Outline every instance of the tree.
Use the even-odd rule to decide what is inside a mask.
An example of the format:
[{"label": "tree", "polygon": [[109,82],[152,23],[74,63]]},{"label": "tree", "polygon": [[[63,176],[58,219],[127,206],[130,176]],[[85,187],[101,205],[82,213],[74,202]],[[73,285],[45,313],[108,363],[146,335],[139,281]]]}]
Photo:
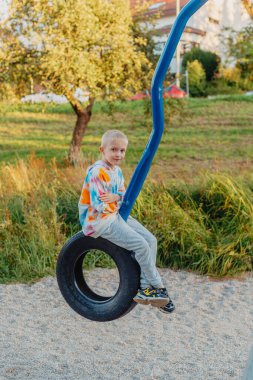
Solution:
[{"label": "tree", "polygon": [[207,81],[211,81],[214,77],[215,73],[218,72],[219,62],[220,64],[220,59],[218,55],[210,51],[206,51],[198,48],[193,48],[188,52],[184,55],[182,65],[183,69],[185,70],[187,66],[187,62],[191,62],[197,60],[201,63],[205,71]]},{"label": "tree", "polygon": [[252,1],[250,0],[242,0],[242,2],[247,12],[251,19],[253,19],[253,8]]},{"label": "tree", "polygon": [[[5,62],[5,70],[12,81],[27,83],[32,78],[42,84],[47,90],[66,96],[77,116],[69,152],[69,159],[72,163],[80,160],[82,140],[88,124],[92,115],[92,107],[96,98],[107,98],[111,101],[117,97],[127,97],[132,92],[139,91],[143,83],[143,67],[150,67],[149,62],[144,53],[138,50],[136,46],[146,43],[142,38],[134,39],[132,31],[132,20],[128,2],[121,0],[12,0],[9,17],[5,24],[5,28],[12,37],[6,40],[2,39],[2,44],[4,55],[0,60]],[[84,104],[77,100],[74,95],[78,87],[89,92],[89,101]],[[148,80],[147,69],[144,80]]]},{"label": "tree", "polygon": [[[205,71],[202,65],[198,60],[195,60],[191,62],[189,61],[187,62],[187,66],[189,82],[189,89],[191,96],[196,97],[200,96],[204,96],[206,95],[205,91],[206,81],[206,76]],[[186,84],[185,81],[185,77],[182,83],[182,88],[185,88]]]},{"label": "tree", "polygon": [[[139,45],[139,50],[143,52],[148,59],[152,66],[152,70],[154,70],[160,57],[161,51],[161,43],[160,38],[156,38],[159,34],[156,27],[159,20],[162,16],[161,12],[157,8],[155,12],[149,8],[154,5],[154,0],[133,0],[131,7],[133,15],[133,34],[136,39],[142,38],[141,40],[146,42]],[[170,83],[174,78],[169,69],[165,77],[165,82]],[[150,70],[150,68],[147,69]]]},{"label": "tree", "polygon": [[240,68],[242,78],[248,78],[249,80],[253,80],[253,26],[248,26],[238,32],[230,29],[230,33],[225,43],[226,43],[228,49],[227,54],[228,52],[229,57],[236,60],[236,67]]},{"label": "tree", "polygon": [[153,4],[153,0],[136,0],[132,3],[133,23],[132,28],[134,37],[137,39],[142,38],[140,39],[146,42],[140,45],[139,46],[139,50],[145,53],[145,55],[154,68],[155,68],[157,62],[160,57],[156,52],[157,48],[157,44],[154,39],[155,31],[155,27],[156,23],[160,16],[159,12],[154,13],[150,13],[149,8]]},{"label": "tree", "polygon": [[219,71],[219,76],[230,86],[237,86],[240,84],[241,76],[241,72],[239,68],[235,67],[231,67],[225,68],[226,67],[221,67]]},{"label": "tree", "polygon": [[199,85],[203,83],[205,81],[206,77],[204,69],[202,65],[198,60],[193,60],[195,61],[189,62],[187,63],[187,67],[189,79],[190,84],[195,85]]},{"label": "tree", "polygon": [[[0,24],[0,84],[1,100],[9,100],[14,99],[16,100],[29,90],[29,83],[31,79],[32,67],[29,65],[32,63],[31,58],[29,54],[29,49],[22,45],[18,38],[12,32],[9,25],[5,23]],[[25,59],[20,58],[17,52],[20,52],[22,49],[22,54]]]}]

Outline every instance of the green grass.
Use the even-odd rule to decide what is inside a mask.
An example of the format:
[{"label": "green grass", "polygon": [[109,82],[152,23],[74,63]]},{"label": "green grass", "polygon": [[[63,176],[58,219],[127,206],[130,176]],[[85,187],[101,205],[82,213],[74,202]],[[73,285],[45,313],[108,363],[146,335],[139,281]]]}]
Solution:
[{"label": "green grass", "polygon": [[[246,178],[252,167],[253,153],[253,96],[228,96],[214,99],[190,99],[181,103],[180,107],[183,113],[174,115],[170,121],[168,107],[165,105],[166,111],[165,130],[151,169],[160,175],[170,178],[181,177],[185,180],[189,179],[206,170],[213,172],[219,171]],[[2,106],[0,118],[0,161],[13,162],[20,158],[27,158],[33,151],[38,157],[43,157],[48,161],[54,157],[63,165],[67,156],[76,117],[69,105],[43,105],[11,104]],[[114,102],[112,115],[107,114],[108,106],[104,101],[95,103],[92,119],[83,140],[83,150],[87,163],[99,158],[98,151],[101,135],[108,129],[114,128],[123,130],[128,136],[130,142],[125,164],[132,169],[138,162],[148,140],[152,124],[150,116],[145,116],[145,102],[128,102]]]},{"label": "green grass", "polygon": [[[203,178],[200,186],[158,184],[147,181],[135,204],[132,214],[158,238],[158,265],[178,269],[186,269],[213,276],[233,276],[253,269],[253,192],[248,186],[225,175],[210,175]],[[49,165],[37,158],[31,158],[27,163],[20,161],[15,165],[2,165],[0,172],[0,278],[0,282],[32,281],[50,274],[54,274],[58,253],[65,240],[80,230],[77,206],[80,190],[79,186],[73,186],[73,178],[82,176],[79,168],[61,169],[53,163]],[[91,268],[95,266],[112,267],[112,263],[102,252],[87,256],[86,268]]]},{"label": "green grass", "polygon": [[[156,235],[159,243],[158,258],[159,265],[179,269],[188,269],[213,276],[235,275],[252,269],[253,235],[253,195],[253,97],[228,96],[214,99],[190,99],[177,104],[181,111],[170,116],[166,105],[165,130],[145,185],[135,204],[132,214]],[[152,126],[151,117],[145,114],[146,102],[115,102],[112,114],[107,104],[100,102],[95,104],[93,115],[83,142],[84,165],[76,168],[67,165],[66,158],[76,117],[69,105],[44,105],[2,104],[0,118],[0,282],[32,281],[49,274],[54,274],[57,255],[65,240],[80,229],[78,218],[77,203],[86,166],[99,157],[98,150],[102,134],[108,129],[121,129],[128,135],[130,143],[123,169],[127,184],[147,142]],[[93,255],[87,263],[87,267],[110,265],[101,254],[94,259]]]}]

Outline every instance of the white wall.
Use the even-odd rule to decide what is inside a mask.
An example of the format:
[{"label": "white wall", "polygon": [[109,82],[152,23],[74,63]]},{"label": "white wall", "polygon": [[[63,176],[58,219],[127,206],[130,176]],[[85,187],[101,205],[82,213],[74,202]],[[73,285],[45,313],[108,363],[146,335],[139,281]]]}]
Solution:
[{"label": "white wall", "polygon": [[[243,6],[240,0],[209,0],[198,12],[194,14],[188,22],[187,26],[199,29],[206,32],[206,36],[201,36],[196,34],[184,32],[181,38],[182,41],[196,42],[199,43],[202,49],[213,51],[219,55],[224,62],[226,55],[225,47],[221,42],[222,38],[224,40],[225,33],[223,29],[226,27],[232,28],[238,31],[253,22],[252,21]],[[175,17],[160,18],[157,22],[156,27],[159,28],[165,27],[173,24]],[[161,42],[164,44],[167,40],[167,35],[154,37],[155,41]],[[174,73],[176,69],[175,60],[174,58],[171,64],[171,72]]]}]

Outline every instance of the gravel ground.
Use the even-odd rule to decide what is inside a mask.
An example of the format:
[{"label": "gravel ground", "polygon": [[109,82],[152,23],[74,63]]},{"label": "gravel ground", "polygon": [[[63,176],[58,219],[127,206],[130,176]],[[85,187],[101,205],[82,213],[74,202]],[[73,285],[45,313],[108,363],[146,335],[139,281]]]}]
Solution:
[{"label": "gravel ground", "polygon": [[[159,271],[169,286],[170,293],[176,305],[176,311],[170,315],[163,314],[155,307],[138,305],[132,312],[120,319],[111,322],[101,323],[86,320],[69,308],[59,292],[55,278],[46,278],[30,286],[24,284],[0,285],[1,314],[0,319],[0,379],[23,380],[73,380],[114,379],[149,380],[153,379],[176,380],[219,380],[242,379],[253,338],[253,275],[248,275],[242,280],[211,281],[209,278],[182,271],[176,272],[165,269]],[[91,280],[95,286],[106,280],[112,282],[116,275],[115,270],[98,269],[90,273]]]}]

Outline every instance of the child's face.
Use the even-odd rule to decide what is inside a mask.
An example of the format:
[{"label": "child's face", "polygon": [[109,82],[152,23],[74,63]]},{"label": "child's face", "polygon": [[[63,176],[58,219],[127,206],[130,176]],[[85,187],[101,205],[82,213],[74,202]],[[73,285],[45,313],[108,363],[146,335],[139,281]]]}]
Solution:
[{"label": "child's face", "polygon": [[114,167],[114,165],[119,165],[123,159],[124,159],[127,147],[127,142],[123,139],[116,139],[108,142],[104,147],[102,145],[99,149],[103,156],[104,161],[109,165],[109,166]]}]

